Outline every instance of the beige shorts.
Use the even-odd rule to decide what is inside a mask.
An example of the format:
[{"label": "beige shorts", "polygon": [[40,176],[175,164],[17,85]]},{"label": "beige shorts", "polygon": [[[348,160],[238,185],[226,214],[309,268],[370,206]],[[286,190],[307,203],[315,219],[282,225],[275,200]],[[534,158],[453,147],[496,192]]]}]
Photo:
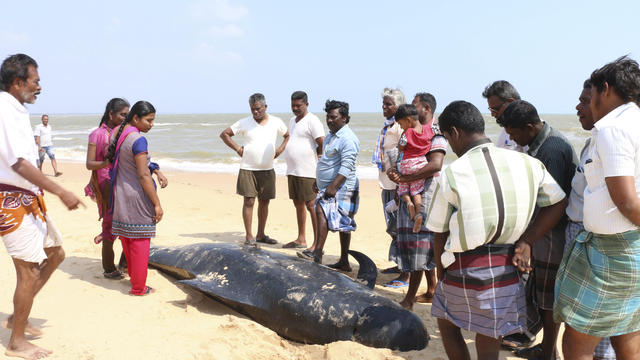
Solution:
[{"label": "beige shorts", "polygon": [[313,185],[315,182],[315,178],[300,177],[292,175],[288,175],[288,186],[289,198],[295,201],[302,201],[307,202],[315,199],[317,194],[313,190]]},{"label": "beige shorts", "polygon": [[266,200],[274,199],[276,194],[275,183],[275,172],[273,169],[256,171],[250,170],[240,169],[237,181],[237,194],[246,197],[258,197],[259,199]]}]

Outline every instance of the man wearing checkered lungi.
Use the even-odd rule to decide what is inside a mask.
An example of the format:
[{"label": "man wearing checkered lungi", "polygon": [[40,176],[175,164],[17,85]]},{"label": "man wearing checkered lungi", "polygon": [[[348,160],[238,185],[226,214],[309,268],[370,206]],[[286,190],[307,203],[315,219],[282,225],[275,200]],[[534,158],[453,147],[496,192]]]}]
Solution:
[{"label": "man wearing checkered lungi", "polygon": [[329,99],[325,104],[326,120],[330,132],[326,137],[323,144],[323,154],[317,165],[316,172],[316,189],[318,193],[315,204],[317,230],[316,248],[312,251],[305,250],[297,253],[299,257],[313,260],[322,264],[323,249],[329,230],[339,232],[340,236],[341,253],[338,262],[327,266],[343,271],[351,271],[348,259],[348,254],[351,237],[351,232],[356,230],[356,225],[354,217],[358,209],[359,197],[359,184],[356,174],[356,160],[359,150],[359,140],[347,124],[350,120],[348,103]]}]

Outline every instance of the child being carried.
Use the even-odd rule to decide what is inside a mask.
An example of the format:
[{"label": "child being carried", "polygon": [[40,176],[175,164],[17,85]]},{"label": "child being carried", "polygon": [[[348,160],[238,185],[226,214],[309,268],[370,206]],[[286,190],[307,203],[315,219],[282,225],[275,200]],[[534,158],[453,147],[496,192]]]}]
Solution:
[{"label": "child being carried", "polygon": [[[428,162],[426,156],[429,150],[430,144],[430,136],[418,119],[418,113],[416,108],[410,104],[404,104],[399,107],[395,115],[395,119],[404,131],[398,144],[398,149],[400,153],[398,159],[400,166],[399,170],[402,175],[412,174],[423,168]],[[410,217],[417,224],[422,223],[424,219],[420,210],[422,203],[422,194],[425,188],[425,179],[420,179],[406,183],[399,183],[397,191],[400,198],[407,203]]]}]

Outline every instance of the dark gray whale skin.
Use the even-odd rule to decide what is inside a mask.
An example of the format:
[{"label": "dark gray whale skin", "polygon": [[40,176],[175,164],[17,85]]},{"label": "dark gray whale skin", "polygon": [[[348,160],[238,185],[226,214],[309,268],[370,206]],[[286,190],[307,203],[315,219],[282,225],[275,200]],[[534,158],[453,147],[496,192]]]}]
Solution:
[{"label": "dark gray whale skin", "polygon": [[[429,337],[420,318],[389,299],[379,295],[366,286],[342,274],[312,262],[265,250],[225,243],[204,243],[178,247],[151,247],[149,264],[182,280],[180,282],[195,288],[226,304],[276,332],[283,337],[303,343],[320,344],[343,340],[353,340],[368,346],[405,351],[422,349],[426,347]],[[360,264],[359,278],[373,287],[377,270],[371,260],[361,253],[351,252]]]}]

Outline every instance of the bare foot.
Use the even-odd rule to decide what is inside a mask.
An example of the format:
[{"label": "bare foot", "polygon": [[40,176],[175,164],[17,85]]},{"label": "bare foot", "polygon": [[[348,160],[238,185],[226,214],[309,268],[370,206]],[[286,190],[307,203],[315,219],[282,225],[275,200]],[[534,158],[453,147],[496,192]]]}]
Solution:
[{"label": "bare foot", "polygon": [[349,263],[348,262],[344,263],[340,262],[338,262],[334,264],[327,265],[327,267],[337,270],[345,272],[351,272],[352,270]]},{"label": "bare foot", "polygon": [[415,300],[415,302],[420,303],[432,303],[434,295],[435,294],[423,293],[425,294],[418,295]]},{"label": "bare foot", "polygon": [[[29,322],[27,322],[25,329],[25,333],[27,333],[34,336],[39,336],[43,334],[43,331],[38,327],[34,325]],[[7,319],[2,322],[2,327],[6,328],[7,329],[12,329],[13,327],[13,315],[10,315]]]},{"label": "bare foot", "polygon": [[415,208],[414,204],[412,202],[408,202],[408,208],[409,214],[411,219],[414,219],[415,215],[416,215]]},{"label": "bare foot", "polygon": [[423,217],[421,213],[419,213],[414,217],[413,233],[417,233],[421,231],[423,221]]},{"label": "bare foot", "polygon": [[14,344],[10,343],[7,347],[5,354],[7,356],[14,357],[18,357],[30,360],[41,359],[48,357],[53,351],[44,349],[33,344],[25,340]]},{"label": "bare foot", "polygon": [[405,299],[399,302],[400,305],[404,308],[408,310],[412,311],[414,301],[410,301],[405,298]]}]

